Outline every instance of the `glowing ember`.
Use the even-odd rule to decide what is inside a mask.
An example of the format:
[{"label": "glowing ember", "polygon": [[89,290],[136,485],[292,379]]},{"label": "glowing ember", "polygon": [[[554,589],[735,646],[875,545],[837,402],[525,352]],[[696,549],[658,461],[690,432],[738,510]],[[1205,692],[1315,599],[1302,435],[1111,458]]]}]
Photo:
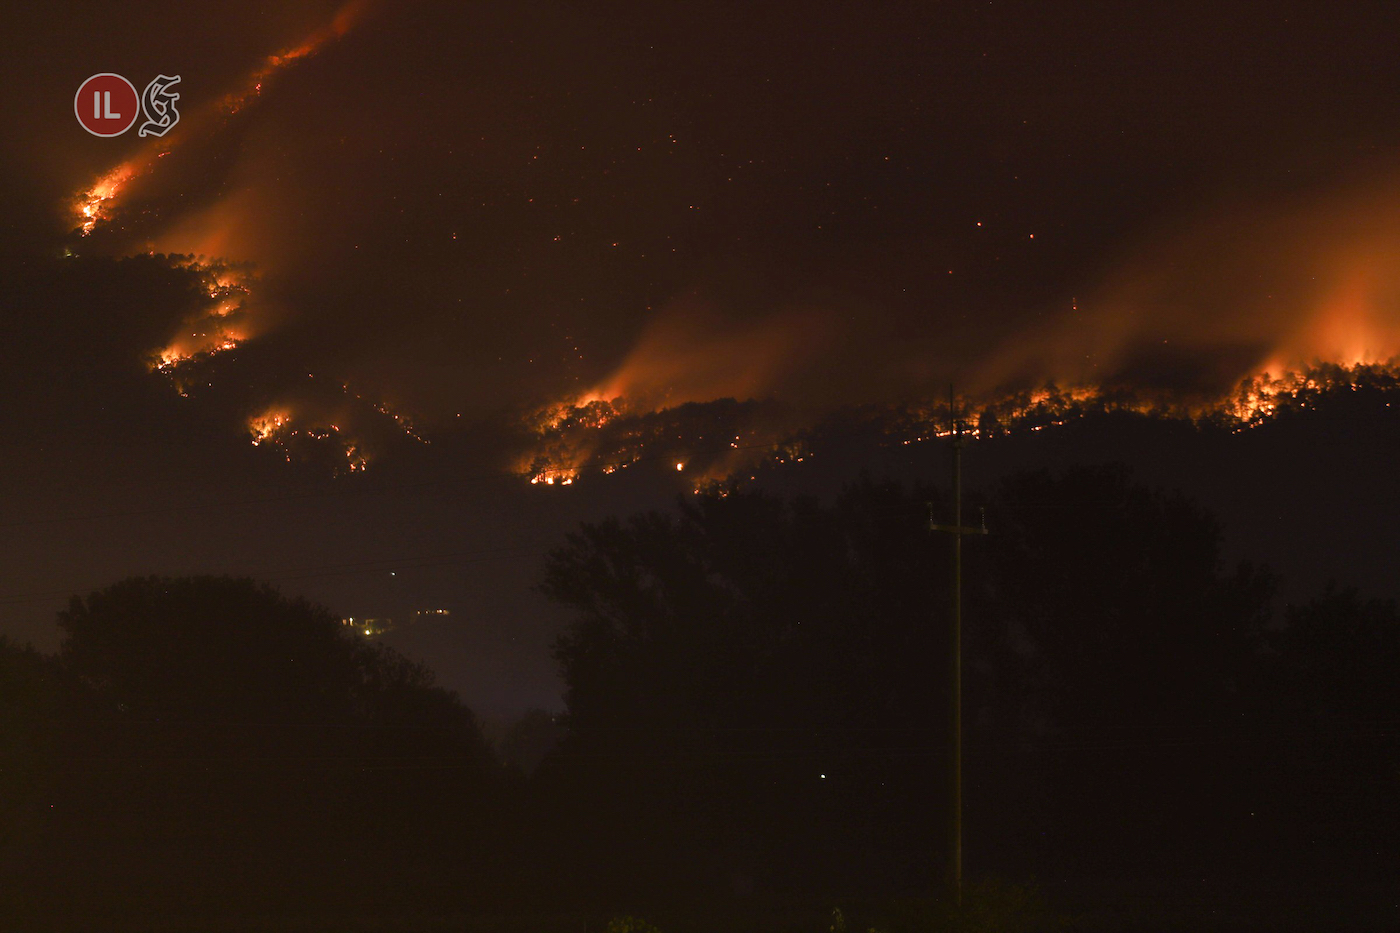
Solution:
[{"label": "glowing ember", "polygon": [[[182,139],[201,132],[207,133],[220,124],[216,116],[236,114],[261,93],[265,82],[288,67],[317,53],[328,43],[343,36],[360,18],[367,6],[367,0],[351,0],[340,8],[329,25],[319,28],[297,46],[269,57],[249,77],[241,89],[227,95],[212,106],[185,116],[172,135],[179,134]],[[170,141],[163,138],[151,138],[137,155],[105,173],[75,200],[73,205],[74,219],[82,236],[89,236],[98,225],[110,222],[116,201],[133,179],[151,172],[159,160],[172,152]]]},{"label": "glowing ember", "polygon": [[109,219],[113,201],[121,191],[123,187],[136,173],[136,165],[129,162],[117,166],[101,177],[75,201],[74,207],[79,223],[80,234],[87,237],[98,224]]},{"label": "glowing ember", "polygon": [[253,446],[257,446],[266,441],[276,442],[289,425],[291,417],[288,411],[276,409],[270,409],[249,419],[248,427],[251,433]]},{"label": "glowing ember", "polygon": [[262,93],[266,82],[291,65],[314,55],[330,42],[345,35],[361,16],[367,6],[366,0],[352,0],[340,9],[330,24],[317,30],[298,45],[267,57],[262,66],[252,73],[241,90],[226,95],[219,107],[227,114],[236,114]]},{"label": "glowing ember", "polygon": [[276,446],[289,463],[293,458],[293,445],[300,444],[318,445],[333,452],[339,465],[332,468],[335,474],[351,474],[365,471],[370,460],[358,444],[340,437],[340,429],[337,425],[297,427],[291,409],[284,407],[272,407],[249,419],[248,428],[253,446],[261,446],[266,443]]},{"label": "glowing ember", "polygon": [[[185,370],[204,373],[200,365],[211,358],[240,347],[261,329],[252,318],[251,291],[255,282],[245,267],[174,255],[167,257],[173,267],[199,273],[208,302],[185,317],[165,346],[151,352],[149,363],[152,369],[171,377],[173,387],[184,397],[195,384]],[[225,125],[227,116],[237,112],[264,91],[267,81],[300,61],[309,58],[350,29],[366,9],[366,0],[351,0],[341,7],[331,21],[291,48],[267,57],[248,77],[241,88],[185,116],[176,132],[180,139],[210,135]],[[72,203],[73,215],[81,236],[89,236],[100,226],[112,222],[120,199],[129,193],[134,180],[151,173],[162,158],[172,153],[178,142],[152,138],[137,154],[100,177]],[[295,426],[291,408],[282,404],[249,418],[248,427],[254,446],[276,445],[290,462],[290,444],[306,441],[335,449],[339,463],[334,472],[361,473],[369,463],[359,441],[342,440],[339,425]],[[366,403],[396,426],[397,431],[419,442],[428,443],[406,417],[383,404]]]},{"label": "glowing ember", "polygon": [[203,279],[203,289],[211,304],[186,318],[178,331],[167,345],[153,354],[151,368],[170,374],[183,365],[234,349],[249,338],[249,320],[246,303],[253,280],[245,271],[226,266],[202,264],[192,259],[180,260],[176,258],[176,266],[200,273]]},{"label": "glowing ember", "polygon": [[[631,464],[663,459],[678,472],[694,473],[692,459],[676,459],[681,452],[699,461],[700,478],[692,488],[749,474],[759,462],[799,464],[813,456],[804,439],[810,431],[800,425],[784,424],[757,407],[718,402],[633,414],[621,399],[607,403],[612,416],[601,421],[590,416],[588,405],[570,410],[567,404],[547,409],[550,417],[531,419],[538,429],[538,449],[523,462],[521,470],[535,485],[569,485],[588,471],[608,476]],[[1054,387],[996,396],[980,401],[964,398],[955,402],[964,435],[971,439],[1047,430],[1086,416],[1118,412],[1175,419],[1237,431],[1258,427],[1283,414],[1314,408],[1325,396],[1368,388],[1400,393],[1400,361],[1347,365],[1318,363],[1299,372],[1263,373],[1244,379],[1234,391],[1218,398],[1189,400],[1092,386]],[[942,401],[925,405],[900,406],[876,411],[868,422],[881,443],[914,444],[950,435],[950,403]],[[747,424],[741,433],[720,434],[713,429],[722,418],[727,424]],[[847,415],[857,425],[863,417],[853,408]]]}]

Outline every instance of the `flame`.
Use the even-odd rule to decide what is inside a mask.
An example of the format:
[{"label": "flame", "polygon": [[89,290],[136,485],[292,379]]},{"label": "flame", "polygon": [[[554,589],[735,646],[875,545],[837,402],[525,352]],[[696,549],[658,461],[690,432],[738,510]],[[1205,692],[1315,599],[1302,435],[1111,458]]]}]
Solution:
[{"label": "flame", "polygon": [[540,471],[530,477],[529,481],[533,486],[538,484],[567,486],[574,483],[578,476],[577,472],[572,470],[551,468]]},{"label": "flame", "polygon": [[74,206],[81,235],[88,236],[97,225],[110,219],[114,201],[122,190],[124,185],[137,173],[138,167],[135,161],[120,164],[96,180],[89,189],[80,195]]},{"label": "flame", "polygon": [[[1400,395],[1400,359],[1383,362],[1333,363],[1248,376],[1228,392],[1209,398],[1178,397],[1166,392],[1135,392],[1086,384],[1062,388],[1050,384],[1034,390],[883,407],[864,417],[856,407],[845,411],[846,426],[858,426],[863,416],[883,442],[909,445],[949,436],[954,411],[963,436],[973,440],[1056,428],[1089,415],[1119,412],[1215,425],[1237,432],[1260,427],[1287,413],[1313,409],[1326,397],[1370,387]],[[552,416],[536,423],[539,432],[535,450],[524,458],[521,471],[535,485],[570,485],[591,471],[606,476],[643,461],[659,461],[688,476],[700,473],[690,487],[697,492],[751,473],[759,463],[800,464],[813,457],[809,428],[774,422],[733,435],[723,444],[704,428],[714,417],[713,406],[683,406],[639,413],[619,399],[608,405],[616,416],[600,423],[587,417],[588,402],[572,417],[565,406],[547,409]]]},{"label": "flame", "polygon": [[[206,304],[182,320],[166,345],[150,353],[150,368],[172,377],[172,384],[183,396],[191,382],[182,375],[185,369],[235,349],[256,335],[258,323],[251,297],[256,281],[246,269],[222,260],[206,261],[203,256],[227,253],[235,230],[227,200],[217,208],[173,228],[149,248],[166,252],[173,268],[193,270],[201,275]],[[73,201],[72,208],[79,233],[85,237],[114,220],[122,197],[130,193],[134,181],[153,172],[160,159],[174,151],[181,140],[211,135],[263,93],[269,81],[346,34],[361,19],[368,6],[367,0],[349,0],[324,24],[295,45],[269,56],[233,91],[185,114],[169,139],[153,139],[142,145],[134,156],[103,174]],[[305,442],[331,446],[343,463],[336,472],[355,473],[365,470],[369,461],[361,441],[344,437],[338,424],[299,423],[290,404],[278,404],[248,417],[247,426],[253,446],[273,445],[290,461],[292,445]],[[381,402],[365,402],[372,410],[393,424],[399,432],[419,442],[427,443],[407,417]]]},{"label": "flame", "polygon": [[175,267],[195,270],[203,276],[202,287],[211,305],[187,317],[166,346],[154,352],[150,364],[153,369],[170,374],[182,366],[238,347],[252,336],[247,303],[253,279],[246,271],[222,265],[205,265],[196,260],[176,257],[173,261]]},{"label": "flame", "polygon": [[261,95],[265,83],[295,63],[313,56],[329,43],[344,36],[362,17],[368,6],[367,0],[351,0],[339,9],[330,23],[314,31],[299,44],[267,57],[262,65],[251,74],[242,88],[225,96],[220,103],[220,109],[230,115],[237,114],[251,101]]},{"label": "flame", "polygon": [[252,437],[252,445],[257,446],[269,441],[277,443],[288,430],[291,423],[291,413],[287,409],[275,408],[270,408],[250,418],[248,422],[248,427]]},{"label": "flame", "polygon": [[191,340],[198,341],[192,345],[183,345],[179,342],[171,344],[157,353],[153,368],[167,372],[173,371],[176,367],[200,358],[232,350],[238,347],[244,338],[236,332],[220,331],[212,334],[200,333],[191,333]]},{"label": "flame", "polygon": [[292,462],[292,445],[299,442],[320,443],[330,443],[338,452],[343,464],[334,472],[350,474],[366,471],[369,459],[356,443],[339,438],[339,428],[333,425],[326,429],[313,427],[309,428],[297,428],[291,408],[283,406],[274,406],[250,417],[247,423],[253,447],[268,444],[277,446],[286,462]]},{"label": "flame", "polygon": [[[334,393],[337,386],[322,384],[309,372],[307,385],[295,398],[283,400],[247,418],[247,427],[253,446],[273,445],[289,463],[295,458],[313,459],[330,465],[333,473],[340,475],[365,472],[378,449],[396,433],[425,445],[431,442],[416,431],[410,418],[381,401],[374,401],[351,391],[347,384],[338,385],[344,400],[337,404],[328,399],[327,393]],[[323,414],[328,408],[339,410],[328,419]]]},{"label": "flame", "polygon": [[159,159],[172,152],[176,140],[209,133],[221,126],[216,117],[236,114],[261,93],[266,82],[294,64],[314,55],[329,43],[344,36],[362,17],[368,6],[368,0],[349,0],[336,13],[330,23],[315,30],[298,45],[268,57],[245,81],[242,87],[205,107],[184,115],[170,137],[150,138],[133,157],[103,174],[75,199],[72,208],[75,223],[82,236],[89,236],[98,226],[112,221],[118,200],[132,181],[153,171]]}]

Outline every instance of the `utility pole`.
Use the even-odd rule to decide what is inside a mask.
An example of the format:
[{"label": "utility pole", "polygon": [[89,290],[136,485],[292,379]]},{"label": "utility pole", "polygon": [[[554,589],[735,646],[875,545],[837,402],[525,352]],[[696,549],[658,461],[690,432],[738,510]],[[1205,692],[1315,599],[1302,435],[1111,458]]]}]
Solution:
[{"label": "utility pole", "polygon": [[961,550],[963,536],[969,534],[988,534],[985,523],[980,527],[965,527],[962,523],[961,454],[965,442],[962,423],[958,419],[953,388],[949,388],[949,409],[951,425],[951,448],[953,521],[951,525],[936,524],[930,519],[930,529],[952,534],[952,598],[949,640],[950,666],[950,725],[951,739],[950,772],[950,820],[949,853],[951,882],[955,905],[961,908],[963,886],[962,805],[961,618]]}]

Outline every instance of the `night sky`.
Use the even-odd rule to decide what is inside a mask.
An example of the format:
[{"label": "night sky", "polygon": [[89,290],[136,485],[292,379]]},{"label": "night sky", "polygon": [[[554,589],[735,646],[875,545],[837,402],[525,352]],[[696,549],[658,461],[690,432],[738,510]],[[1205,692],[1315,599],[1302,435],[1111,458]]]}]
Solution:
[{"label": "night sky", "polygon": [[[543,490],[522,476],[532,413],[606,387],[644,410],[729,398],[773,401],[806,424],[848,405],[935,396],[952,380],[976,392],[1062,379],[1208,395],[1269,364],[1386,359],[1400,350],[1399,73],[1392,6],[1189,3],[588,4],[384,2],[350,9],[328,3],[33,4],[7,12],[0,333],[5,429],[0,441],[0,632],[54,647],[53,613],[67,598],[133,573],[254,575],[358,617],[449,607],[453,616],[393,636],[487,716],[559,703],[548,644],[561,619],[532,589],[542,554],[579,520],[663,504],[693,483],[664,469]],[[101,175],[148,150],[135,134],[93,138],[73,120],[73,92],[90,73],[124,73],[139,88],[157,73],[181,75],[181,126],[90,236],[79,236],[72,203]],[[250,275],[238,346],[170,374],[151,371],[150,356],[183,331],[202,283],[165,253],[236,263]],[[248,418],[271,410],[336,438],[282,447],[250,443]],[[219,106],[269,60],[312,36],[320,47],[271,73],[234,115]]]}]

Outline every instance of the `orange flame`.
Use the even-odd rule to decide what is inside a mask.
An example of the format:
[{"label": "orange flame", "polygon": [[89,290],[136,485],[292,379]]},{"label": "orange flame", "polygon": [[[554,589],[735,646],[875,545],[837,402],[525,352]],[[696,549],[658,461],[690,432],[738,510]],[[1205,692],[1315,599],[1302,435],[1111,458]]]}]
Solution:
[{"label": "orange flame", "polygon": [[79,222],[79,228],[83,236],[88,236],[98,224],[107,221],[110,217],[112,206],[111,202],[115,200],[124,186],[137,172],[137,164],[133,161],[120,164],[98,179],[87,191],[82,194],[74,206]]},{"label": "orange flame", "polygon": [[299,45],[269,57],[246,80],[243,87],[208,106],[183,118],[173,132],[172,138],[153,138],[147,141],[137,155],[106,172],[76,198],[72,206],[74,220],[82,236],[89,236],[96,227],[111,220],[119,197],[133,180],[152,172],[159,158],[172,151],[173,139],[186,137],[194,133],[206,132],[219,114],[232,115],[242,110],[247,103],[261,94],[265,82],[293,64],[317,53],[328,43],[345,35],[362,17],[368,6],[368,0],[349,0],[337,12],[328,25],[318,28]]},{"label": "orange flame", "polygon": [[291,413],[287,409],[274,407],[266,410],[250,418],[248,424],[254,446],[258,446],[267,441],[277,442],[291,423]]}]

